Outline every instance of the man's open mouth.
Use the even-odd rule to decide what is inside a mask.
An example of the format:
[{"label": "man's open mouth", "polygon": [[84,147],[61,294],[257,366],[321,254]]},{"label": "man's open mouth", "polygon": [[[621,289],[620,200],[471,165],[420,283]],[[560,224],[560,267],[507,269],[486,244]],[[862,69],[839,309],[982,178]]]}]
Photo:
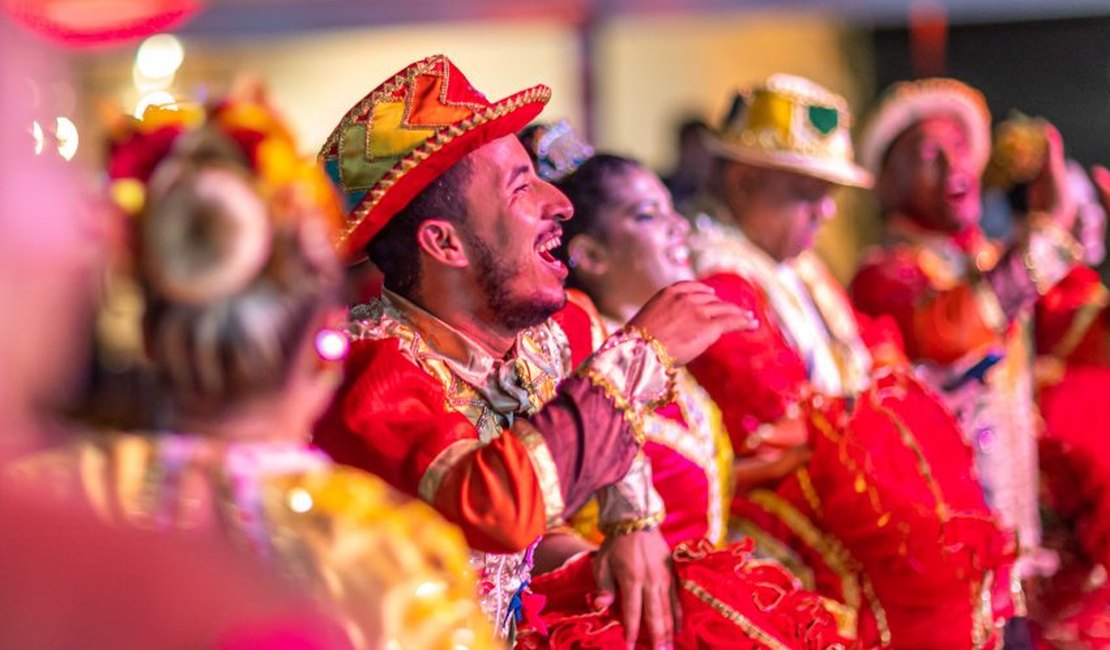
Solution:
[{"label": "man's open mouth", "polygon": [[560,275],[565,275],[567,270],[564,264],[554,256],[554,252],[561,244],[561,231],[557,230],[541,236],[535,247],[539,256],[547,266]]}]

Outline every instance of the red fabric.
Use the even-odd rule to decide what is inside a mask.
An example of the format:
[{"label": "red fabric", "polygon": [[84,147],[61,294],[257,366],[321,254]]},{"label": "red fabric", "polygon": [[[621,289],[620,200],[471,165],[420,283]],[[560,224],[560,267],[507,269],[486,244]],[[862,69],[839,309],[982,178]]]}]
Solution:
[{"label": "red fabric", "polygon": [[[401,352],[396,339],[355,341],[347,358],[346,379],[331,406],[316,426],[315,442],[338,462],[358,467],[379,476],[406,493],[417,497],[418,485],[432,461],[451,444],[461,440],[478,440],[477,431],[463,415],[445,409],[446,395],[435,378],[421,370]],[[540,484],[524,447],[509,433],[461,457],[445,476],[433,504],[446,518],[461,527],[471,547],[488,552],[518,552],[541,535],[545,527],[544,503]]]},{"label": "red fabric", "polygon": [[109,156],[106,167],[109,178],[114,180],[132,178],[147,183],[157,166],[169,152],[180,135],[186,131],[185,126],[178,124],[169,124],[150,131],[135,130],[125,134],[118,140],[110,142]]},{"label": "red fabric", "polygon": [[905,352],[905,342],[897,323],[891,316],[885,314],[874,316],[854,311],[861,338],[871,354],[874,368],[901,368],[907,366],[909,362]]},{"label": "red fabric", "polygon": [[851,298],[857,309],[866,314],[874,316],[889,315],[894,319],[904,339],[905,349],[911,359],[924,359],[945,364],[954,362],[970,352],[997,342],[998,335],[982,315],[976,294],[971,284],[963,282],[944,290],[934,289],[917,255],[909,249],[896,248],[876,252],[859,271],[851,285]]},{"label": "red fabric", "polygon": [[[969,587],[988,569],[996,569],[1000,580],[1007,579],[1007,538],[996,526],[972,469],[972,451],[964,442],[954,420],[929,391],[908,375],[888,374],[876,379],[877,384],[858,398],[856,408],[844,421],[821,428],[821,435],[814,437],[814,453],[809,466],[814,488],[822,503],[821,526],[841,540],[863,567],[883,605],[896,648],[971,648],[971,630],[974,601]],[[998,616],[1009,616],[1008,603],[999,603]]]},{"label": "red fabric", "polygon": [[[794,578],[777,564],[752,559],[750,543],[735,544],[723,550],[716,550],[705,540],[679,546],[673,555],[684,625],[676,632],[675,647],[683,649],[753,649],[770,647],[720,612],[725,608],[739,614],[758,630],[783,646],[800,650],[832,648],[839,642],[853,648],[837,634],[835,621],[814,594],[797,588]],[[558,570],[533,578],[532,590],[547,597],[547,606],[543,614],[549,633],[546,637],[533,629],[524,629],[516,647],[531,649],[547,648],[574,649],[623,647],[624,634],[617,608],[595,612],[588,605],[596,591],[590,554],[574,560]],[[718,605],[713,607],[686,585],[694,585]],[[648,647],[645,631],[636,647]]]},{"label": "red fabric", "polygon": [[762,424],[775,422],[786,413],[788,405],[799,402],[807,380],[805,364],[776,327],[766,301],[761,292],[745,279],[733,274],[716,274],[700,280],[714,289],[720,298],[753,312],[759,321],[759,327],[753,331],[726,333],[704,353],[689,364],[688,368],[720,408],[734,448],[738,451],[744,449],[747,436]]},{"label": "red fabric", "polygon": [[[972,607],[969,583],[993,567],[1005,573],[1007,538],[997,529],[973,471],[973,458],[952,416],[933,394],[908,374],[901,355],[892,354],[874,379],[874,385],[851,405],[819,395],[807,399],[805,365],[775,327],[758,290],[737,276],[721,275],[706,278],[722,297],[754,311],[762,324],[757,332],[728,334],[689,367],[722,410],[737,450],[756,425],[777,421],[791,402],[801,407],[809,428],[813,455],[806,467],[819,510],[812,505],[796,474],[774,486],[774,495],[812,523],[817,534],[843,544],[871,581],[885,610],[897,647],[969,647]],[[841,576],[820,551],[790,529],[781,515],[737,494],[731,511],[789,546],[813,572],[818,592],[844,602]],[[872,350],[886,346],[889,353],[897,352],[900,337],[887,318],[860,321],[861,334]],[[879,295],[897,303],[913,289],[923,293],[928,287],[924,274],[915,267],[902,268]],[[871,640],[866,603],[861,615],[861,639]],[[907,312],[918,308],[914,299],[903,301]],[[938,635],[951,635],[938,643]]]},{"label": "red fabric", "polygon": [[576,368],[594,352],[594,336],[595,330],[603,331],[603,327],[596,309],[588,297],[581,292],[573,290],[567,290],[568,300],[564,308],[551,317],[565,333],[570,344],[572,367]]},{"label": "red fabric", "polygon": [[1042,390],[1039,402],[1045,425],[1040,445],[1042,472],[1045,479],[1046,499],[1057,515],[1071,523],[1079,545],[1091,564],[1100,563],[1110,567],[1110,424],[1104,416],[1107,397],[1110,393],[1110,368],[1089,367],[1069,367],[1060,383]]},{"label": "red fabric", "polygon": [[[1038,445],[1044,500],[1048,514],[1045,519],[1044,545],[1058,553],[1061,567],[1050,579],[1042,580],[1032,600],[1041,635],[1075,647],[1092,648],[1110,648],[1110,586],[1103,585],[1092,592],[1088,580],[1098,566],[1110,566],[1110,421],[1104,416],[1106,396],[1110,393],[1110,369],[1100,351],[1103,337],[1102,324],[1096,323],[1087,333],[1088,347],[1080,346],[1069,359],[1063,376],[1057,383],[1041,388],[1038,402],[1045,427]],[[1045,296],[1057,295],[1057,299],[1037,307],[1038,326],[1048,311],[1065,312],[1062,304],[1073,298],[1075,307],[1083,303],[1082,292],[1075,291],[1082,277],[1074,277]],[[1059,647],[1042,639],[1037,648]],[[1050,328],[1068,320],[1061,318],[1048,324]]]},{"label": "red fabric", "polygon": [[1079,311],[1083,309],[1098,308],[1100,313],[1084,332],[1073,349],[1063,351],[1069,364],[1106,365],[1110,362],[1110,350],[1106,350],[1105,306],[1099,303],[1106,300],[1106,291],[1096,270],[1081,266],[1075,268],[1048,292],[1038,300],[1035,306],[1035,319],[1034,334],[1037,353],[1043,355],[1054,354],[1061,342],[1071,332]]},{"label": "red fabric", "polygon": [[[731,504],[731,517],[744,521],[779,543],[789,548],[812,575],[814,588],[817,593],[842,603],[847,601],[844,586],[844,574],[830,562],[823,551],[793,529],[775,507],[764,507],[745,494],[735,494]],[[810,506],[801,488],[797,474],[791,474],[770,490],[776,499],[789,506],[822,537],[826,532]],[[848,567],[848,577],[852,580],[858,579],[852,567]]]},{"label": "red fabric", "polygon": [[[710,492],[705,471],[697,464],[668,446],[649,441],[644,446],[644,453],[651,464],[653,484],[663,501],[666,515],[660,529],[670,547],[674,548],[680,543],[704,538],[708,531],[708,514]],[[712,462],[716,459],[706,459]]]},{"label": "red fabric", "polygon": [[1048,604],[1048,611],[1040,612],[1033,621],[1034,649],[1039,650],[1110,650],[1110,583],[1091,589],[1086,583],[1089,574],[1061,575],[1065,569],[1053,577],[1053,583],[1060,583],[1050,592],[1041,594],[1039,600]]},{"label": "red fabric", "polygon": [[[528,89],[494,103],[472,86],[460,70],[448,59],[439,56],[416,62],[390,77],[355,105],[368,107],[354,116],[354,123],[369,124],[375,105],[387,102],[405,102],[404,123],[398,127],[435,129],[437,136],[429,136],[428,141],[439,140],[439,146],[433,150],[420,144],[426,154],[414,167],[406,170],[406,163],[416,160],[412,152],[401,155],[391,170],[404,173],[387,173],[369,189],[350,212],[353,230],[344,244],[347,259],[359,256],[369,242],[394,216],[431,183],[467,155],[495,139],[516,134],[543,110],[547,97],[536,97],[529,101],[522,101]],[[320,159],[337,159],[341,156],[337,139],[320,152]],[[480,116],[496,114],[494,106],[502,106],[503,112],[489,119],[476,119]],[[448,134],[447,124],[462,132],[457,135]],[[381,195],[382,185],[388,181],[385,191]],[[370,102],[369,97],[384,97]]]}]

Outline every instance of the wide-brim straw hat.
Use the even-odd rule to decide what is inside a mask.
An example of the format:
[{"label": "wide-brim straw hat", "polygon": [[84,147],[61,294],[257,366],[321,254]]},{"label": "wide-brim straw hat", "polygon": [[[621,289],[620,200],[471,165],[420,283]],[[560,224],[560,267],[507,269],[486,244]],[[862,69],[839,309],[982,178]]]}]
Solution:
[{"label": "wide-brim straw hat", "polygon": [[822,179],[839,185],[866,188],[872,185],[872,175],[854,162],[850,129],[852,118],[845,99],[814,82],[794,75],[775,74],[761,84],[735,92],[730,108],[720,128],[707,134],[706,145],[714,155],[753,165],[790,171]]},{"label": "wide-brim straw hat", "polygon": [[859,155],[861,163],[875,176],[879,174],[888,151],[896,139],[915,124],[932,117],[947,116],[954,118],[963,128],[967,136],[968,152],[975,169],[983,171],[990,157],[991,145],[990,112],[982,93],[962,82],[947,78],[931,78],[894,84],[884,94],[877,107],[865,124],[859,142]]}]

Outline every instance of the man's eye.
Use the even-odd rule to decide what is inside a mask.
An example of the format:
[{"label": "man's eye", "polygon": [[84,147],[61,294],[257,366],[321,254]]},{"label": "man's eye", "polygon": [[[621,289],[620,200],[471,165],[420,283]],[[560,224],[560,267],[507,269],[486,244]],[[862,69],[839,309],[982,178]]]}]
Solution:
[{"label": "man's eye", "polygon": [[655,215],[651,213],[645,212],[637,212],[634,217],[634,220],[638,222],[650,221],[654,219]]},{"label": "man's eye", "polygon": [[512,193],[515,195],[523,194],[529,191],[531,185],[525,184],[515,188]]}]

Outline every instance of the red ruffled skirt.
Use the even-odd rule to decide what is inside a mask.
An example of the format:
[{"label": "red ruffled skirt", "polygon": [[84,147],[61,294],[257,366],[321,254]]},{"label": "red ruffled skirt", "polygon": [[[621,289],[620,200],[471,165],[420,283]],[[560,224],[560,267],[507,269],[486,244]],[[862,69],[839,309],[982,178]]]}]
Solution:
[{"label": "red ruffled skirt", "polygon": [[[774,561],[753,559],[750,543],[739,543],[717,551],[705,540],[680,545],[673,553],[677,587],[684,625],[676,632],[675,647],[683,649],[763,649],[820,650],[855,647],[838,635],[836,622],[815,594],[800,589],[795,578]],[[558,570],[536,577],[531,584],[533,592],[547,599],[541,615],[542,624],[525,624],[518,637],[517,648],[528,650],[624,648],[624,632],[616,607],[596,612],[589,605],[596,593],[591,554],[573,560]],[[639,647],[647,647],[646,633],[641,635]]]},{"label": "red ruffled skirt", "polygon": [[[813,455],[805,471],[782,482],[770,500],[750,495],[756,507],[734,502],[733,514],[754,518],[756,526],[777,536],[779,542],[795,551],[813,572],[818,593],[858,608],[858,636],[864,644],[910,649],[964,649],[1000,645],[995,620],[1014,614],[1009,592],[1010,540],[997,526],[975,475],[972,451],[964,441],[955,420],[930,391],[908,375],[891,371],[878,377],[873,387],[858,397],[850,413],[842,402],[826,403],[811,413]],[[800,535],[799,519],[813,530]],[[779,511],[766,505],[777,498]]]}]

